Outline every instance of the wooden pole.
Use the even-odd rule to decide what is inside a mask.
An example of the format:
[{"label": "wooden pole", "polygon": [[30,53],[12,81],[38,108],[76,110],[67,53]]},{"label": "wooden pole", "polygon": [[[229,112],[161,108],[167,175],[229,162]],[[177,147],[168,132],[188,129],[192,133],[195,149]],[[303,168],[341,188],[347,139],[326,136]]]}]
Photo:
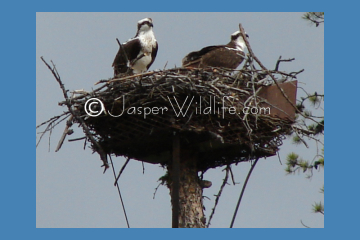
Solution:
[{"label": "wooden pole", "polygon": [[172,182],[173,186],[172,195],[172,228],[179,228],[179,215],[180,207],[179,200],[179,196],[180,168],[180,142],[178,133],[174,132],[173,141],[173,150],[172,171]]},{"label": "wooden pole", "polygon": [[169,185],[172,207],[172,228],[204,228],[206,220],[204,215],[203,208],[202,195],[203,191],[200,182],[196,168],[197,156],[191,151],[181,146],[180,139],[180,135],[174,135],[173,140],[173,158],[171,163],[168,168],[168,173],[170,177],[169,181],[171,182]]}]

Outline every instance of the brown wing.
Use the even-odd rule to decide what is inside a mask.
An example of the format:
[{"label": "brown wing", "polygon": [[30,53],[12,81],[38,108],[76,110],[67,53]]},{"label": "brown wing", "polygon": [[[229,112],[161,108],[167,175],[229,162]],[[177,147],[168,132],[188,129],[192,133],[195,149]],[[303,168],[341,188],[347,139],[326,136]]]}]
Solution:
[{"label": "brown wing", "polygon": [[182,65],[183,67],[194,68],[198,68],[201,60],[203,56],[207,53],[223,46],[219,45],[220,46],[210,46],[203,48],[199,51],[195,51],[191,52],[185,56],[182,60]]},{"label": "brown wing", "polygon": [[118,75],[120,73],[126,73],[128,70],[128,64],[125,57],[124,52],[125,51],[127,56],[127,58],[130,62],[136,58],[140,51],[141,47],[140,41],[136,38],[135,38],[128,41],[124,44],[123,43],[123,48],[124,50],[123,52],[120,47],[117,53],[113,62],[112,66],[114,69],[114,76]]},{"label": "brown wing", "polygon": [[158,49],[158,44],[156,41],[156,46],[153,48],[152,49],[151,55],[152,59],[148,66],[147,67],[147,71],[153,63],[156,57]]},{"label": "brown wing", "polygon": [[220,67],[224,68],[235,69],[240,65],[243,60],[245,56],[244,52],[233,49],[230,49],[225,47],[221,47],[208,52],[203,56],[202,57],[199,66],[200,68],[209,67]]}]

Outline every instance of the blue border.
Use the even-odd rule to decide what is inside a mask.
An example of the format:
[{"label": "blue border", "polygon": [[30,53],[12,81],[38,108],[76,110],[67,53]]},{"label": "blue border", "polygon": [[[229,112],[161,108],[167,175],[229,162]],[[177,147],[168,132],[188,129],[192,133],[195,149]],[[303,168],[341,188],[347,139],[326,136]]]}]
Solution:
[{"label": "blue border", "polygon": [[[188,236],[199,238],[221,239],[231,237],[235,239],[243,238],[260,239],[268,238],[285,239],[322,239],[328,237],[335,237],[336,233],[341,231],[342,239],[347,239],[346,235],[351,235],[351,228],[355,221],[347,223],[348,217],[342,215],[347,211],[354,215],[353,209],[346,210],[346,204],[350,194],[356,190],[338,182],[340,177],[352,181],[349,167],[344,165],[343,173],[336,171],[336,179],[327,178],[327,216],[325,229],[223,229],[180,229],[176,230],[168,229],[36,229],[35,153],[34,142],[35,110],[35,54],[36,38],[35,34],[36,22],[36,12],[43,11],[122,11],[126,9],[130,11],[265,11],[278,11],[325,10],[327,21],[333,30],[326,31],[327,35],[333,34],[331,38],[326,38],[326,47],[336,43],[335,34],[340,33],[339,40],[343,39],[345,32],[352,33],[355,29],[343,30],[351,26],[342,23],[339,15],[331,19],[331,10],[327,12],[330,3],[315,3],[311,1],[292,2],[286,1],[244,1],[210,2],[179,1],[171,3],[167,1],[138,1],[133,2],[115,1],[85,1],[78,3],[63,1],[40,1],[36,3],[29,1],[18,1],[11,3],[15,6],[3,6],[1,15],[2,37],[2,47],[6,47],[3,58],[6,62],[2,76],[2,95],[11,102],[11,108],[2,113],[3,140],[11,145],[3,149],[1,174],[2,198],[1,210],[2,229],[6,229],[6,239],[20,239],[32,237],[39,239],[103,239],[108,237],[138,239],[152,238],[163,239],[167,238],[176,239],[182,239]],[[330,162],[327,171],[331,170],[332,159],[347,161],[354,160],[355,156],[346,156],[346,149],[351,149],[350,143],[345,147],[339,146],[339,138],[326,139],[327,145],[326,152]],[[337,91],[338,87],[334,83],[345,84],[346,77],[326,72],[326,92]],[[346,58],[344,49],[337,48],[336,61],[326,60],[326,69],[332,69],[339,68],[339,61]],[[327,110],[327,131],[339,128],[338,115]],[[327,106],[342,108],[343,112],[349,110],[338,102],[339,98],[333,99],[329,94]],[[330,209],[336,201],[339,210]],[[332,193],[331,186],[337,186],[337,191]],[[340,98],[344,100],[352,93],[347,91],[347,95]],[[351,65],[356,63],[350,59],[345,60]],[[348,79],[358,81],[356,75]],[[347,228],[344,232],[340,229],[346,224]],[[352,162],[351,169],[358,169]],[[348,17],[353,14],[347,11]],[[357,121],[355,116],[351,121]],[[24,102],[28,107],[24,108]],[[347,121],[344,117],[341,121]],[[343,176],[345,171],[347,176]]]}]

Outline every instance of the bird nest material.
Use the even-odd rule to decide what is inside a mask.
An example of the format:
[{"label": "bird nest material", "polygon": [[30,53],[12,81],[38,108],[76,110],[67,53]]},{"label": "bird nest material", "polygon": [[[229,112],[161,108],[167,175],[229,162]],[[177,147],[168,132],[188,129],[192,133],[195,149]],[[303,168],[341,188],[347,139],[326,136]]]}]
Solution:
[{"label": "bird nest material", "polygon": [[280,118],[269,115],[264,104],[269,104],[266,99],[260,97],[261,90],[268,82],[265,75],[261,83],[254,81],[253,71],[245,70],[240,70],[231,75],[228,71],[221,69],[181,69],[177,68],[117,78],[100,82],[105,84],[92,92],[80,92],[60,104],[70,106],[75,117],[73,121],[82,124],[87,138],[91,143],[91,148],[102,156],[103,161],[106,162],[104,155],[112,154],[151,163],[170,164],[172,157],[172,140],[174,133],[179,134],[181,148],[197,155],[197,169],[202,171],[219,166],[275,155],[286,134],[290,133],[293,120],[291,116]]},{"label": "bird nest material", "polygon": [[[194,164],[199,172],[207,169],[275,155],[287,134],[291,133],[295,119],[296,105],[296,76],[304,70],[288,73],[278,70],[280,62],[289,62],[295,59],[278,59],[274,70],[267,70],[254,54],[244,34],[244,30],[239,23],[239,28],[249,52],[241,70],[211,68],[201,69],[192,69],[178,68],[119,77],[100,81],[103,85],[91,92],[75,91],[70,98],[53,63],[53,68],[42,58],[43,61],[51,71],[62,89],[65,100],[59,104],[67,106],[68,111],[39,125],[49,123],[43,134],[61,121],[61,117],[71,115],[56,151],[60,148],[67,134],[71,134],[70,126],[75,122],[80,124],[85,134],[85,143],[89,140],[92,149],[100,155],[106,169],[108,165],[107,156],[112,154],[151,163],[170,165],[172,158],[174,133],[180,141],[181,151],[186,150],[186,155],[194,155],[197,162]],[[260,66],[260,70],[255,68],[255,61]]]}]

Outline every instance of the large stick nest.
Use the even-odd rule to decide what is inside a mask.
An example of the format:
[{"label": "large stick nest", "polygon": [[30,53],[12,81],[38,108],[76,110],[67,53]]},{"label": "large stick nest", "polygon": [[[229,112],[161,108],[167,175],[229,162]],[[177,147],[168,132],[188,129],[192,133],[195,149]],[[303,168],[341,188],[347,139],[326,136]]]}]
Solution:
[{"label": "large stick nest", "polygon": [[[179,134],[181,148],[198,156],[197,169],[202,171],[219,166],[275,155],[279,148],[285,135],[291,131],[292,120],[284,118],[274,118],[265,113],[253,114],[244,114],[251,107],[260,107],[266,100],[256,95],[264,85],[254,81],[254,72],[246,69],[236,71],[230,76],[229,72],[217,69],[199,69],[195,70],[181,69],[170,69],[162,71],[151,72],[134,76],[130,76],[104,81],[104,85],[91,92],[83,92],[68,99],[64,104],[70,104],[77,117],[73,121],[86,124],[88,130],[84,132],[93,136],[91,143],[92,149],[102,155],[113,154],[152,163],[170,164],[172,157],[172,140],[174,134]],[[100,116],[94,117],[88,116],[102,110]],[[96,98],[101,101],[103,105],[90,98]],[[179,113],[179,107],[183,109],[183,115]]]},{"label": "large stick nest", "polygon": [[[42,59],[57,80],[63,92],[65,101],[59,104],[68,106],[68,111],[43,123],[38,126],[48,123],[47,127],[42,135],[51,128],[61,117],[71,115],[56,151],[61,147],[66,135],[71,133],[69,128],[73,122],[78,122],[85,132],[85,143],[89,140],[92,149],[100,155],[106,169],[108,167],[107,156],[112,154],[151,163],[171,164],[174,133],[180,137],[181,154],[196,156],[197,162],[193,164],[200,172],[211,168],[275,155],[285,136],[291,132],[295,112],[299,112],[295,107],[296,84],[292,84],[293,97],[292,101],[280,86],[281,82],[294,80],[301,71],[289,73],[282,72],[278,70],[280,62],[289,62],[295,59],[279,59],[276,64],[275,70],[267,70],[254,54],[244,34],[244,30],[239,23],[239,28],[249,52],[242,70],[232,71],[225,69],[171,69],[128,76],[117,77],[109,80],[99,81],[104,84],[91,92],[76,91],[70,98],[54,65],[52,67]],[[267,102],[269,95],[263,96],[260,92],[270,85],[275,86],[278,93],[284,96],[279,105],[287,104],[287,110]],[[260,110],[264,103],[276,110],[280,115],[269,114]],[[257,109],[256,114],[245,114],[249,108]],[[262,70],[255,69],[254,60],[258,63]],[[95,117],[89,116],[97,111],[101,111],[99,115]],[[179,108],[183,109],[183,114],[179,114]],[[279,97],[274,98],[279,104]],[[269,90],[270,98],[274,96]]]}]

